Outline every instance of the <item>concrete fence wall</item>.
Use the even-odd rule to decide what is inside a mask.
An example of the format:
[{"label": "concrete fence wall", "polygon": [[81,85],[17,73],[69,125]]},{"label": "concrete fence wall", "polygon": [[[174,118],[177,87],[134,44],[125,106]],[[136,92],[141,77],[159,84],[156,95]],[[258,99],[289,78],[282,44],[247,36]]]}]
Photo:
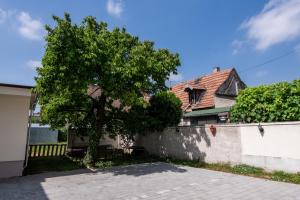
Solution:
[{"label": "concrete fence wall", "polygon": [[267,170],[282,170],[292,172],[300,171],[300,122],[287,122],[283,123],[265,123],[261,124],[264,130],[263,133],[259,131],[258,124],[242,124],[214,125],[216,129],[215,137],[211,132],[210,125],[191,127],[168,128],[163,132],[150,133],[145,136],[137,137],[136,144],[145,147],[149,153],[161,156],[169,156],[181,159],[189,159],[205,161],[209,163],[226,162],[233,164],[246,164],[261,167]]},{"label": "concrete fence wall", "polygon": [[[88,145],[88,136],[84,136],[76,135],[76,134],[73,130],[69,130],[68,137],[68,148],[74,148],[83,147],[87,147]],[[115,148],[121,148],[121,144],[120,137],[118,136],[114,139],[110,138],[110,137],[106,135],[102,137],[99,142],[99,145],[111,145]]]},{"label": "concrete fence wall", "polygon": [[162,133],[150,133],[137,139],[137,144],[145,147],[149,153],[162,156],[168,156],[183,159],[199,160],[209,162],[225,162],[240,163],[241,159],[240,155],[241,153],[241,147],[239,130],[234,127],[218,127],[216,136],[214,137],[211,133],[208,127],[180,127],[176,132],[176,128],[168,128]]},{"label": "concrete fence wall", "polygon": [[243,163],[260,167],[271,170],[279,170],[290,171],[294,172],[299,171],[300,173],[300,122],[289,122],[285,123],[275,123],[263,124],[264,132],[263,134],[260,133],[256,125],[248,126],[240,126],[241,134],[241,138],[242,154],[241,159]]}]

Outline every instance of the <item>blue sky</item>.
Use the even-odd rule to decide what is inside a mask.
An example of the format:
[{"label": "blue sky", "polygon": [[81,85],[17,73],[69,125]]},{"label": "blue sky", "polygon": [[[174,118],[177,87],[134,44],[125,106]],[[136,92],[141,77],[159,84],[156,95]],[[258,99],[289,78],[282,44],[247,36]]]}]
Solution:
[{"label": "blue sky", "polygon": [[[187,1],[179,0],[89,0],[84,1],[66,0],[28,0],[24,1],[16,0],[0,0],[0,82],[34,85],[35,67],[39,65],[43,55],[45,43],[43,39],[45,32],[43,28],[44,24],[53,25],[52,15],[63,16],[63,12],[70,12],[73,22],[78,23],[86,16],[91,15],[96,17],[100,21],[107,21],[110,27],[126,27],[129,32],[142,38],[154,41],[157,48],[167,48],[180,54],[182,64],[179,68],[179,75],[171,77],[173,84],[178,81],[191,79],[210,72],[215,65],[222,68],[235,67],[246,84],[252,86],[300,78],[300,0],[255,0],[251,1],[235,0],[191,0]],[[290,54],[279,59],[259,67],[253,67],[284,54]]]}]

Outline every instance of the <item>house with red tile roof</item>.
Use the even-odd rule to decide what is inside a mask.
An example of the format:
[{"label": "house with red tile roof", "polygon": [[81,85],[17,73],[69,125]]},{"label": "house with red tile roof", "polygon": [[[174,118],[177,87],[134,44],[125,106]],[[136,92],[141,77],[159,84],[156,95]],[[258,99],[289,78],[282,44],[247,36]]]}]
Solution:
[{"label": "house with red tile roof", "polygon": [[181,125],[200,125],[210,123],[215,123],[226,122],[228,118],[228,113],[230,109],[235,103],[235,99],[239,91],[246,87],[245,83],[241,80],[236,70],[233,68],[221,70],[219,67],[215,67],[212,73],[199,77],[195,79],[179,83],[171,87],[171,91],[182,101],[182,109],[184,113]]}]

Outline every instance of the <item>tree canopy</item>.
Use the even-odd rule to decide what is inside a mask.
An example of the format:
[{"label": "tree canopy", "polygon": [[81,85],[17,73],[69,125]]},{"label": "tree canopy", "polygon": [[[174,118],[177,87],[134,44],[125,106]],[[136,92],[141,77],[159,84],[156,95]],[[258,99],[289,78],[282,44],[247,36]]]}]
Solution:
[{"label": "tree canopy", "polygon": [[148,131],[162,131],[165,127],[178,125],[182,117],[182,113],[181,108],[182,103],[179,98],[176,97],[174,93],[161,91],[157,93],[150,98],[148,107],[144,107],[141,105],[134,105],[129,111],[124,113],[123,118],[124,125],[128,135],[133,136],[140,133],[142,134]]},{"label": "tree canopy", "polygon": [[[145,96],[153,96],[167,89],[165,83],[171,73],[177,73],[177,68],[180,64],[179,55],[171,53],[168,49],[156,49],[152,41],[143,41],[127,32],[124,28],[110,30],[105,22],[97,22],[94,17],[87,17],[78,25],[72,23],[69,14],[65,14],[64,18],[52,17],[56,23],[55,27],[46,26],[47,33],[46,40],[46,50],[42,62],[42,67],[38,69],[38,74],[36,78],[37,85],[36,89],[39,94],[39,101],[42,112],[41,116],[44,123],[49,123],[54,129],[67,125],[78,130],[87,130],[89,137],[89,147],[88,152],[89,160],[95,160],[96,150],[99,140],[106,130],[117,130],[118,125],[125,125],[125,116],[136,113],[135,108],[144,109],[142,113],[147,114],[146,108],[152,104],[145,100]],[[149,120],[146,115],[140,116],[145,118],[144,122]],[[150,111],[157,116],[156,110]]]}]

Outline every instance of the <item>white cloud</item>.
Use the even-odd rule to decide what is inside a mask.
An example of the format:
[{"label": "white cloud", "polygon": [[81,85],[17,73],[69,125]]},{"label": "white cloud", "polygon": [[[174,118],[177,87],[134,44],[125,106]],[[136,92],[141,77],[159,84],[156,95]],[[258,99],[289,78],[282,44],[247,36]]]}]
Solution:
[{"label": "white cloud", "polygon": [[28,39],[33,40],[41,40],[43,37],[45,33],[44,26],[41,21],[41,20],[36,19],[32,19],[32,17],[26,12],[20,12],[16,10],[4,10],[0,8],[0,24],[6,23],[7,22],[9,26],[10,26],[15,30],[22,36]]},{"label": "white cloud", "polygon": [[29,68],[34,69],[41,67],[42,65],[41,61],[37,60],[29,60],[29,62],[28,60],[26,64]]},{"label": "white cloud", "polygon": [[107,3],[107,12],[111,15],[116,17],[120,17],[123,11],[123,4],[122,0],[108,0]]},{"label": "white cloud", "polygon": [[26,12],[20,12],[22,13],[18,14],[17,19],[19,21],[20,25],[19,29],[18,27],[18,32],[24,37],[31,40],[41,40],[43,37],[45,32],[43,26],[42,22],[40,20],[32,19],[30,15]]},{"label": "white cloud", "polygon": [[241,28],[246,30],[248,39],[254,42],[255,48],[258,50],[265,50],[274,45],[280,43],[294,39],[300,35],[300,0],[270,0],[264,7],[262,11],[258,14],[254,16],[242,23]]},{"label": "white cloud", "polygon": [[175,74],[171,73],[169,77],[169,81],[178,82],[183,80],[183,78],[182,74],[178,73],[179,74]]}]

